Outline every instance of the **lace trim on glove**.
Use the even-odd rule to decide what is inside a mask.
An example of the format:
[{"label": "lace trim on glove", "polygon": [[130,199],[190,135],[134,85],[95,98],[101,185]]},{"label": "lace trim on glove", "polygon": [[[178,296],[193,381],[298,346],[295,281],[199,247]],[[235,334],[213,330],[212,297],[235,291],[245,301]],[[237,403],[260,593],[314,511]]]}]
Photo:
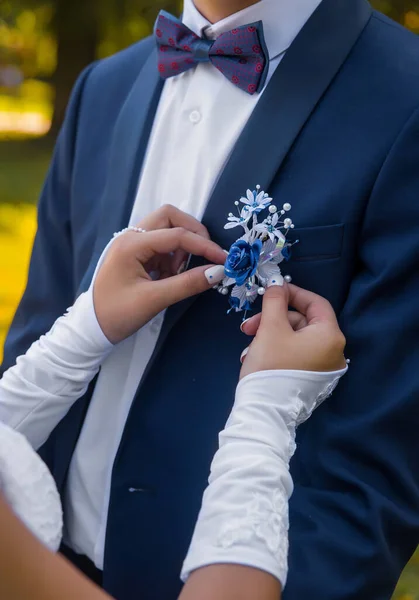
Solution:
[{"label": "lace trim on glove", "polygon": [[310,418],[314,411],[327,399],[332,395],[338,384],[342,376],[339,376],[334,379],[317,398],[310,408],[303,403],[301,403],[299,414],[296,420],[296,428]]},{"label": "lace trim on glove", "polygon": [[[288,500],[285,496],[283,486],[279,486],[268,498],[259,494],[255,495],[250,505],[245,509],[245,513],[241,519],[236,517],[225,523],[217,539],[217,545],[226,549],[238,544],[249,543],[252,539],[256,538],[264,543],[270,552],[280,564],[286,564],[288,549],[287,536],[289,527]],[[290,434],[286,461],[288,465],[296,449],[296,430],[299,425],[309,419],[312,414],[326,399],[330,397],[339,383],[340,377],[336,377],[317,398],[310,408],[303,401],[299,400],[294,413],[283,416]]]},{"label": "lace trim on glove", "polygon": [[288,544],[284,543],[287,539],[288,525],[288,501],[285,496],[283,490],[277,489],[269,497],[255,494],[253,500],[246,509],[242,518],[234,518],[226,522],[217,539],[217,545],[226,549],[238,544],[247,544],[255,538],[263,542],[280,565],[286,563],[288,548]]},{"label": "lace trim on glove", "polygon": [[299,400],[296,414],[292,415],[284,415],[284,419],[290,434],[287,457],[289,463],[296,450],[296,429],[302,424],[309,419],[315,410],[326,400],[332,395],[338,384],[342,376],[339,376],[334,379],[316,399],[311,406],[307,406],[303,401]]}]

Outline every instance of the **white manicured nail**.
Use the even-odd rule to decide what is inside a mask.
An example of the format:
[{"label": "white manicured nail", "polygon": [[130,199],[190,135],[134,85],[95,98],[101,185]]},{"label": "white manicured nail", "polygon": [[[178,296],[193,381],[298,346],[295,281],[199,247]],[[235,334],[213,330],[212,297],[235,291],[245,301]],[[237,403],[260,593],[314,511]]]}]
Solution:
[{"label": "white manicured nail", "polygon": [[245,358],[247,355],[249,351],[249,347],[247,347],[242,353],[240,357],[240,362],[243,363]]},{"label": "white manicured nail", "polygon": [[205,271],[205,276],[209,284],[212,285],[216,284],[220,282],[224,279],[225,275],[224,266],[222,265],[218,265],[211,267]]},{"label": "white manicured nail", "polygon": [[268,284],[267,288],[274,286],[283,286],[284,284],[284,277],[283,279],[282,275],[275,275],[270,278]]},{"label": "white manicured nail", "polygon": [[249,317],[251,318],[248,318],[242,321],[242,323],[240,325],[240,329],[243,333],[243,329],[244,325],[253,317]]}]

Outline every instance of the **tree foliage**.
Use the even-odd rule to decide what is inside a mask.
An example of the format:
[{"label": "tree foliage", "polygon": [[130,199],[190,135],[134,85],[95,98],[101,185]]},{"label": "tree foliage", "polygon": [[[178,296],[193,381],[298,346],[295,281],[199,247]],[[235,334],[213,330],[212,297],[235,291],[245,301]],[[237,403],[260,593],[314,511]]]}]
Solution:
[{"label": "tree foliage", "polygon": [[[76,78],[86,65],[97,59],[110,55],[151,33],[154,20],[159,9],[163,8],[174,13],[180,13],[182,0],[0,0],[0,67],[9,64],[16,64],[25,78],[33,78],[50,81],[55,91],[54,116],[52,130],[53,137],[62,121],[69,94]],[[372,0],[373,5],[398,21],[419,32],[419,0]]]}]

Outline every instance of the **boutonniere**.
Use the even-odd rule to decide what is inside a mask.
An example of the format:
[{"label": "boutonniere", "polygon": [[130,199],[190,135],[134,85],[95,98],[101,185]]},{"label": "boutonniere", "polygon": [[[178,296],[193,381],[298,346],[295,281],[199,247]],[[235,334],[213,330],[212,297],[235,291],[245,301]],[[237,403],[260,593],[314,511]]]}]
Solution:
[{"label": "boutonniere", "polygon": [[[238,312],[251,310],[252,304],[258,296],[264,295],[267,287],[272,284],[282,285],[284,280],[290,282],[291,278],[287,276],[283,277],[279,264],[290,259],[292,243],[287,242],[287,233],[295,226],[289,217],[284,217],[291,209],[291,204],[285,203],[280,211],[272,202],[272,198],[257,185],[255,191],[247,190],[246,196],[235,202],[239,215],[229,214],[225,229],[243,228],[245,234],[232,244],[225,263],[225,279],[216,288],[221,295],[229,296],[230,308],[228,312],[234,311]],[[264,216],[263,221],[259,218]]]}]

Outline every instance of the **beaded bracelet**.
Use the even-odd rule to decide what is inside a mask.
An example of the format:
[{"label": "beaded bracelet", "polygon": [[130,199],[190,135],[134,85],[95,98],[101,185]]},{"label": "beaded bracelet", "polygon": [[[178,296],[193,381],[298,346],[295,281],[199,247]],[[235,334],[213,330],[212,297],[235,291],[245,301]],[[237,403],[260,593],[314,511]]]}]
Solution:
[{"label": "beaded bracelet", "polygon": [[146,230],[144,229],[131,226],[124,229],[119,232],[114,233],[113,238],[114,236],[114,238],[123,234],[127,232],[131,231],[139,233],[146,233]]}]

